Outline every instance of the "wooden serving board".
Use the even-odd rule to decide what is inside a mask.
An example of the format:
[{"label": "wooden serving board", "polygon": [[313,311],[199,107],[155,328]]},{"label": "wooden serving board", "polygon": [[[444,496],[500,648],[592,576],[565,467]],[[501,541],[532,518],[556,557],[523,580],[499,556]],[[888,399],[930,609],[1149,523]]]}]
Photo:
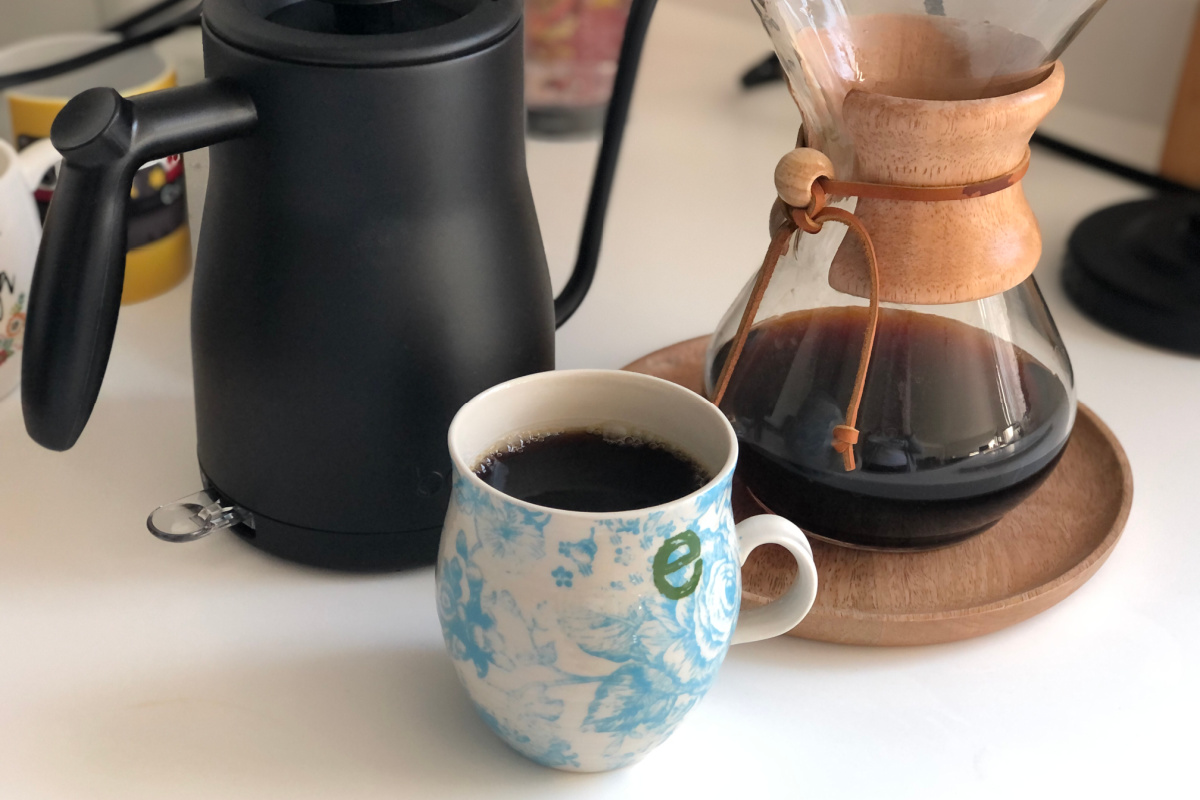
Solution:
[{"label": "wooden serving board", "polygon": [[[989,531],[960,544],[940,550],[915,553],[874,552],[848,548],[812,539],[820,586],[812,612],[790,635],[835,643],[884,646],[932,644],[966,639],[995,631],[1032,617],[1061,601],[1089,579],[1105,561],[1119,539],[1129,513],[1133,495],[1132,474],[1123,449],[1110,430],[1087,407],[1080,405],[1074,431],[1059,466],[1032,496]],[[793,581],[796,570],[794,559],[781,547],[769,546],[756,549],[743,568],[743,604],[760,605],[780,595]],[[702,374],[707,336],[659,350],[627,366],[627,370],[659,376],[702,393]],[[735,480],[734,510],[738,519],[762,512]]]}]

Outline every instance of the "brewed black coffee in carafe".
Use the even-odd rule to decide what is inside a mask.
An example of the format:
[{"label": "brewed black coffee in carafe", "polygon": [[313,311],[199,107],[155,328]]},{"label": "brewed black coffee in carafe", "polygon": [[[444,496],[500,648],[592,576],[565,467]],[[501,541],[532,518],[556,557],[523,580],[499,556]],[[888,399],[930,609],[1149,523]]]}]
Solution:
[{"label": "brewed black coffee in carafe", "polygon": [[[857,469],[845,471],[842,458],[829,444],[833,428],[841,423],[866,320],[866,307],[845,306],[798,310],[772,319],[752,329],[738,365],[744,374],[730,386],[721,407],[730,414],[741,443],[739,467],[742,478],[763,506],[798,522],[817,535],[844,543],[881,548],[932,547],[956,542],[987,529],[1036,489],[1057,463],[1073,424],[1075,405],[1068,361],[1058,361],[1059,373],[1017,345],[981,327],[928,311],[883,308],[858,419],[860,434]],[[1037,291],[1032,283],[1012,291]]]},{"label": "brewed black coffee in carafe", "polygon": [[915,0],[754,0],[786,69],[793,96],[803,112],[802,149],[791,153],[814,168],[792,201],[786,186],[798,173],[782,164],[776,176],[782,199],[772,214],[773,253],[728,312],[709,345],[705,389],[731,419],[740,441],[739,476],[761,508],[788,517],[812,535],[841,544],[874,549],[919,550],[951,545],[988,529],[1037,489],[1060,460],[1074,424],[1076,404],[1070,361],[1032,273],[1040,254],[1040,235],[1019,183],[1029,163],[1028,138],[1060,97],[1064,73],[1057,57],[1100,2],[948,2],[931,5]]}]

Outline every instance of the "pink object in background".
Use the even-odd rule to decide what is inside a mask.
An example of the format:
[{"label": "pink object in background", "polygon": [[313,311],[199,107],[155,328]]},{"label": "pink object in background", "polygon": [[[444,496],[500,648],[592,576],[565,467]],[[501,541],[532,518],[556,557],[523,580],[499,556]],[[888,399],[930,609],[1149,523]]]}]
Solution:
[{"label": "pink object in background", "polygon": [[593,132],[601,129],[612,88],[631,0],[526,0],[525,27],[526,55],[526,101],[531,131],[549,135]]}]

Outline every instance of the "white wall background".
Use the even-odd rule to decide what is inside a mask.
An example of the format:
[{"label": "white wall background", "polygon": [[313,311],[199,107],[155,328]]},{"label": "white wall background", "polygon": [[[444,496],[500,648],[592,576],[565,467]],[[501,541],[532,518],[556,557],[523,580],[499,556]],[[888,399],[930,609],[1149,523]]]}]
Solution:
[{"label": "white wall background", "polygon": [[[1068,77],[1065,99],[1045,126],[1047,131],[1118,158],[1156,169],[1166,124],[1169,120],[1182,65],[1188,47],[1200,0],[1110,0],[1064,56]],[[740,18],[756,18],[749,0],[666,0],[692,3]],[[764,36],[764,54],[770,49]]]},{"label": "white wall background", "polygon": [[94,29],[100,26],[100,11],[98,3],[108,0],[0,0],[0,46],[26,37],[72,29]]},{"label": "white wall background", "polygon": [[49,33],[74,30],[93,30],[154,4],[155,0],[0,0],[0,46],[28,37]]},{"label": "white wall background", "polygon": [[1068,102],[1102,111],[1152,122],[1165,123],[1173,106],[1179,75],[1190,40],[1198,4],[1197,0],[1111,0],[1079,37],[1064,59],[1069,71]]},{"label": "white wall background", "polygon": [[[1065,58],[1069,76],[1067,93],[1062,106],[1048,123],[1047,128],[1082,144],[1149,166],[1156,164],[1162,141],[1162,130],[1169,118],[1179,74],[1200,0],[1111,0],[1079,38]],[[148,5],[152,0],[0,0],[0,45],[28,36],[60,30],[93,29]],[[663,0],[697,4],[747,21],[756,18],[748,0]],[[770,48],[764,35],[764,55]]]},{"label": "white wall background", "polygon": [[92,0],[98,9],[99,14],[102,19],[112,21],[127,16],[152,4],[156,0]]}]

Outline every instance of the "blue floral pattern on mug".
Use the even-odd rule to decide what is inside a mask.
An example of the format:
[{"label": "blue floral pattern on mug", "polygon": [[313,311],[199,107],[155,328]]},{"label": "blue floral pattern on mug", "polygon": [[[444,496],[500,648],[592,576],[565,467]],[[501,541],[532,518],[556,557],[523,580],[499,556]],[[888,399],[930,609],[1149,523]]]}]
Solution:
[{"label": "blue floral pattern on mug", "polygon": [[660,511],[594,519],[526,508],[456,474],[453,497],[443,536],[437,572],[438,609],[446,644],[459,674],[485,723],[517,751],[546,766],[591,771],[617,768],[636,761],[667,738],[711,686],[728,649],[738,614],[741,594],[738,543],[729,501],[731,486],[728,476],[696,497]]}]

